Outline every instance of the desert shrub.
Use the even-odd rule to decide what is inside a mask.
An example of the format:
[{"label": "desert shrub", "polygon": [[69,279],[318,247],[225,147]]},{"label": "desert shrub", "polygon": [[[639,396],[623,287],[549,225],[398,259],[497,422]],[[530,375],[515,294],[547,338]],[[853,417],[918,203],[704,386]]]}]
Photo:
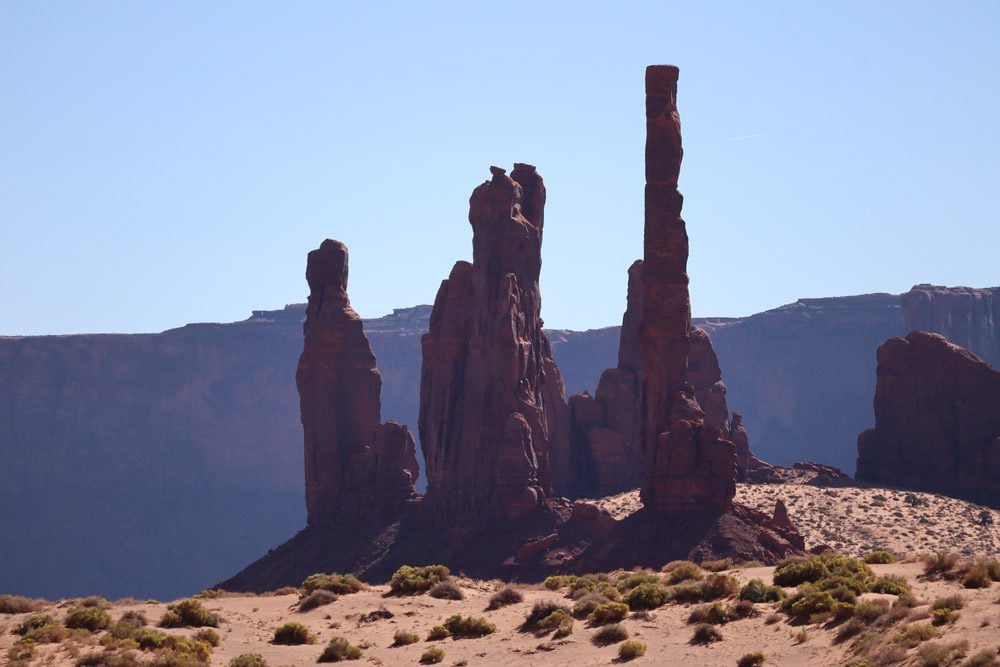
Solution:
[{"label": "desert shrub", "polygon": [[692,644],[703,645],[723,640],[722,634],[713,626],[708,624],[701,624],[696,626],[691,641]]},{"label": "desert shrub", "polygon": [[737,667],[759,667],[764,664],[766,659],[763,652],[757,651],[757,652],[745,654],[737,661]]},{"label": "desert shrub", "polygon": [[870,586],[870,591],[875,593],[899,595],[903,595],[909,591],[909,585],[904,577],[896,575],[883,575],[875,579]]},{"label": "desert shrub", "polygon": [[206,589],[192,596],[197,599],[215,599],[223,597],[228,594],[225,590],[219,589]]},{"label": "desert shrub", "polygon": [[301,598],[298,604],[298,612],[303,613],[311,610],[337,601],[338,597],[336,594],[324,589],[316,589]]},{"label": "desert shrub", "polygon": [[77,659],[76,663],[77,667],[139,667],[141,663],[132,653],[127,652],[123,652],[103,651],[105,652],[92,653],[81,656]]},{"label": "desert shrub", "polygon": [[858,617],[852,617],[845,622],[838,626],[834,641],[834,643],[839,643],[844,641],[859,634],[867,628],[868,624]]},{"label": "desert shrub", "polygon": [[164,633],[151,629],[144,629],[139,631],[135,638],[135,640],[140,648],[144,650],[154,650],[162,648],[166,646],[169,637]]},{"label": "desert shrub", "polygon": [[760,578],[754,578],[741,588],[738,596],[742,600],[746,600],[757,603],[780,601],[784,596],[784,590],[779,586],[767,586]]},{"label": "desert shrub", "polygon": [[918,657],[917,667],[941,667],[952,663],[964,656],[968,649],[968,641],[962,640],[946,644],[942,642],[929,642],[921,645],[917,651]]},{"label": "desert shrub", "polygon": [[510,587],[504,587],[491,596],[487,610],[495,610],[505,606],[519,603],[523,601],[523,595],[517,590]]},{"label": "desert shrub", "polygon": [[440,663],[444,660],[445,654],[444,650],[438,647],[431,647],[422,654],[420,658],[420,664],[435,664]]},{"label": "desert shrub", "polygon": [[812,584],[804,584],[798,587],[797,594],[785,599],[782,605],[783,610],[800,623],[810,621],[813,617],[828,614],[832,616],[853,610],[852,606],[835,598],[832,591],[822,590]]},{"label": "desert shrub", "polygon": [[621,594],[626,594],[633,589],[643,584],[651,584],[655,585],[660,583],[661,579],[657,574],[646,572],[631,572],[623,575],[617,583],[617,589]]},{"label": "desert shrub", "polygon": [[877,550],[865,554],[862,558],[863,562],[867,564],[891,564],[896,562],[896,556],[890,552],[882,550]]},{"label": "desert shrub", "polygon": [[717,602],[710,605],[702,605],[693,609],[690,614],[687,620],[688,624],[697,624],[706,623],[715,625],[729,623],[730,617],[727,608]]},{"label": "desert shrub", "polygon": [[427,592],[436,584],[448,577],[450,573],[447,567],[440,565],[433,565],[417,567],[404,565],[395,572],[390,581],[391,592],[398,595],[415,595]]},{"label": "desert shrub", "polygon": [[705,601],[711,601],[723,598],[733,597],[738,594],[740,588],[738,580],[730,576],[716,573],[710,575],[699,583],[701,590],[701,599]]},{"label": "desert shrub", "polygon": [[974,563],[966,570],[961,579],[961,584],[968,589],[974,589],[987,588],[991,585],[993,580],[985,565],[981,563]]},{"label": "desert shrub", "polygon": [[394,635],[394,640],[392,646],[398,647],[399,646],[405,646],[419,642],[419,636],[415,633],[402,630],[397,630]]},{"label": "desert shrub", "polygon": [[851,581],[851,587],[860,592],[867,590],[867,585],[875,575],[862,560],[828,551],[822,554],[804,559],[794,559],[779,566],[774,572],[774,584],[782,586],[797,586],[804,583],[815,583],[831,577],[841,577],[840,583]]},{"label": "desert shrub", "polygon": [[430,596],[438,599],[457,600],[464,600],[464,594],[458,585],[450,581],[440,581],[431,588],[428,593]]},{"label": "desert shrub", "polygon": [[428,632],[427,641],[438,641],[446,639],[451,636],[451,632],[444,625],[437,625],[432,627],[430,631]]},{"label": "desert shrub", "polygon": [[996,650],[984,649],[978,652],[962,663],[961,667],[996,667],[998,663]]},{"label": "desert shrub", "polygon": [[531,611],[526,617],[521,627],[521,631],[536,631],[540,629],[539,625],[541,621],[555,612],[560,610],[569,614],[570,610],[566,607],[551,601],[540,601],[535,603]]},{"label": "desert shrub", "polygon": [[669,590],[658,584],[650,583],[643,583],[636,586],[627,592],[624,597],[624,601],[632,611],[656,609],[667,602],[670,596]]},{"label": "desert shrub", "polygon": [[77,606],[88,607],[96,607],[106,609],[110,607],[109,601],[103,597],[94,595],[96,596],[89,596],[82,598],[77,601]]},{"label": "desert shrub", "polygon": [[619,662],[625,662],[630,661],[644,655],[646,651],[646,645],[640,642],[633,640],[628,640],[621,643],[619,647]]},{"label": "desert shrub", "polygon": [[559,589],[569,585],[570,581],[575,577],[568,575],[553,575],[548,577],[544,580],[543,585],[546,589],[553,591],[559,590]]},{"label": "desert shrub", "polygon": [[936,578],[950,572],[957,564],[958,558],[956,554],[943,551],[938,551],[923,559],[924,565],[924,575],[930,578]]},{"label": "desert shrub", "polygon": [[138,636],[140,629],[144,627],[147,623],[146,617],[142,612],[136,611],[129,611],[122,615],[122,617],[108,628],[108,635],[112,638],[116,640],[134,639]]},{"label": "desert shrub", "polygon": [[289,622],[277,628],[274,632],[273,638],[271,643],[281,645],[293,645],[310,644],[315,642],[315,638],[303,624],[296,622]]},{"label": "desert shrub", "polygon": [[673,585],[686,581],[699,580],[703,576],[700,568],[695,563],[688,561],[681,561],[674,565],[671,569],[667,570],[668,575],[667,580],[668,584]]},{"label": "desert shrub", "polygon": [[606,604],[610,601],[598,594],[590,594],[578,600],[572,609],[572,616],[577,619],[586,619],[596,609],[600,606]]},{"label": "desert shrub", "polygon": [[775,585],[786,587],[797,586],[803,583],[810,583],[815,582],[829,575],[829,571],[818,557],[807,559],[797,559],[786,562],[777,567],[773,576],[773,581]]},{"label": "desert shrub", "polygon": [[544,633],[551,631],[555,631],[555,637],[562,637],[567,636],[572,633],[573,625],[573,620],[570,614],[564,609],[556,609],[537,623],[537,632]]},{"label": "desert shrub", "polygon": [[334,662],[360,659],[362,652],[360,648],[352,645],[343,637],[333,637],[324,649],[317,662]]},{"label": "desert shrub", "polygon": [[988,559],[982,559],[978,562],[984,566],[992,581],[1000,581],[1000,560],[993,558]]},{"label": "desert shrub", "polygon": [[936,598],[930,605],[932,611],[936,610],[945,609],[954,611],[962,609],[964,606],[964,599],[958,595],[951,595],[946,597]]},{"label": "desert shrub", "polygon": [[219,618],[206,610],[198,599],[189,598],[168,607],[168,611],[164,615],[160,622],[160,626],[165,628],[182,627],[219,627]]},{"label": "desert shrub", "polygon": [[25,641],[30,641],[36,644],[58,643],[65,639],[68,633],[66,628],[60,621],[49,615],[33,615],[14,628],[13,633],[22,636]]},{"label": "desert shrub", "polygon": [[959,616],[955,611],[948,609],[934,609],[931,613],[931,623],[935,626],[941,626],[955,622]]},{"label": "desert shrub", "polygon": [[573,578],[568,585],[567,596],[574,600],[582,597],[597,590],[600,583],[593,575],[585,575],[585,576]]},{"label": "desert shrub", "polygon": [[366,585],[351,574],[344,575],[336,574],[315,573],[304,580],[301,587],[306,595],[316,590],[325,590],[338,595],[345,595],[355,593],[365,589]]},{"label": "desert shrub", "polygon": [[589,620],[595,625],[605,625],[611,623],[615,623],[625,619],[630,611],[630,607],[626,604],[622,603],[607,603],[599,605],[593,610],[589,616]]},{"label": "desert shrub", "polygon": [[722,558],[724,559],[711,560],[702,562],[700,566],[702,570],[710,572],[720,572],[734,568],[733,567],[733,562],[732,558]]},{"label": "desert shrub", "polygon": [[67,628],[76,629],[85,629],[91,632],[96,632],[107,628],[111,622],[111,618],[107,611],[99,606],[79,606],[72,609],[68,614],[64,623]]},{"label": "desert shrub", "polygon": [[233,658],[227,665],[227,667],[268,667],[268,663],[263,658],[260,654],[254,654],[246,653]]},{"label": "desert shrub", "polygon": [[22,596],[4,594],[0,596],[0,614],[14,614],[31,613],[39,611],[43,605],[38,601]]},{"label": "desert shrub", "polygon": [[466,617],[456,614],[446,619],[443,625],[451,634],[454,638],[472,638],[485,636],[496,632],[496,626],[485,619],[480,617]]},{"label": "desert shrub", "polygon": [[604,646],[624,641],[630,636],[626,628],[620,624],[612,624],[603,626],[594,634],[591,641],[596,645],[600,646]]},{"label": "desert shrub", "polygon": [[893,638],[893,642],[901,645],[908,649],[916,646],[925,641],[939,637],[940,633],[936,628],[929,624],[923,623],[914,623],[907,626],[896,634]]},{"label": "desert shrub", "polygon": [[218,647],[220,642],[220,636],[215,630],[208,628],[203,628],[194,633],[192,637],[195,640],[208,644],[213,647]]},{"label": "desert shrub", "polygon": [[884,600],[873,600],[871,601],[864,601],[857,603],[854,607],[853,617],[865,624],[871,624],[889,612],[889,604]]}]

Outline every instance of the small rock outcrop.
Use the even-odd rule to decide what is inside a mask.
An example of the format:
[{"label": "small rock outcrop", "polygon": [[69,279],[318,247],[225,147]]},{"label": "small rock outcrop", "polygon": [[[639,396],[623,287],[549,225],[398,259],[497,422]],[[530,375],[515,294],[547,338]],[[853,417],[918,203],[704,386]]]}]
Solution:
[{"label": "small rock outcrop", "polygon": [[477,187],[470,198],[469,220],[473,229],[473,262],[457,261],[448,279],[442,282],[433,307],[429,331],[423,339],[419,429],[427,466],[428,490],[424,503],[428,516],[446,517],[452,523],[470,522],[485,518],[520,519],[536,510],[552,492],[550,450],[564,451],[566,434],[565,390],[542,327],[539,279],[545,196],[543,180],[532,165],[517,164],[509,177],[502,168],[491,167],[492,179]]},{"label": "small rock outcrop", "polygon": [[971,353],[937,334],[915,331],[902,338],[891,338],[878,348],[875,399],[875,428],[862,433],[858,440],[857,478],[861,481],[945,494],[997,505],[1000,501],[1000,373]]},{"label": "small rock outcrop", "polygon": [[328,239],[308,255],[306,276],[310,292],[303,329],[305,341],[296,374],[305,444],[305,464],[307,523],[310,527],[328,527],[339,518],[387,517],[415,498],[414,482],[418,474],[413,438],[405,427],[392,423],[380,424],[380,401],[381,379],[360,318],[350,305],[347,293],[348,271],[348,252],[344,244]]}]

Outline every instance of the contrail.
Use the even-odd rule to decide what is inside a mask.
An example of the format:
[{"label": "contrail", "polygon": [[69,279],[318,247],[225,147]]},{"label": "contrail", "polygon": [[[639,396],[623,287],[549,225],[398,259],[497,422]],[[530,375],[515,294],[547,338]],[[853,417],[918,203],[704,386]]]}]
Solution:
[{"label": "contrail", "polygon": [[761,137],[769,135],[768,131],[763,133],[753,134],[730,137],[726,141],[734,141],[743,140]]}]

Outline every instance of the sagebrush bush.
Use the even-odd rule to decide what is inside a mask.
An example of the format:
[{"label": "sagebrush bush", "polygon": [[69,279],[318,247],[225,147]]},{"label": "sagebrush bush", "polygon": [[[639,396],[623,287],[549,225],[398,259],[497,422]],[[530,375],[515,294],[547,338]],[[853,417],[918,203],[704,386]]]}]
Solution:
[{"label": "sagebrush bush", "polygon": [[640,642],[633,640],[628,640],[621,643],[619,647],[619,661],[624,662],[630,661],[644,655],[646,651],[646,645]]},{"label": "sagebrush bush", "polygon": [[620,624],[612,624],[603,626],[594,634],[591,641],[596,645],[600,646],[604,646],[620,642],[628,639],[629,634],[626,628]]},{"label": "sagebrush bush", "polygon": [[621,603],[607,603],[598,605],[589,616],[589,621],[595,625],[602,625],[619,622],[625,619],[628,615],[630,608],[627,604]]},{"label": "sagebrush bush", "polygon": [[940,633],[936,628],[929,624],[923,623],[914,623],[899,631],[893,638],[893,642],[899,644],[907,649],[915,647],[925,641],[939,637]]},{"label": "sagebrush bush", "polygon": [[527,616],[521,627],[521,631],[535,631],[539,630],[539,623],[544,619],[553,613],[560,610],[567,613],[570,611],[567,607],[548,600],[544,600],[535,603]]},{"label": "sagebrush bush", "polygon": [[31,613],[39,611],[43,605],[38,601],[25,597],[5,594],[0,596],[0,614],[14,614]]},{"label": "sagebrush bush", "polygon": [[394,640],[392,646],[398,647],[399,646],[404,646],[416,643],[420,641],[419,636],[415,633],[402,630],[397,630],[394,635]]},{"label": "sagebrush bush", "polygon": [[871,592],[885,594],[902,595],[910,591],[909,585],[904,577],[896,575],[884,575],[874,579],[869,588]]},{"label": "sagebrush bush", "polygon": [[338,595],[346,595],[356,593],[367,588],[367,585],[351,574],[342,575],[336,574],[315,573],[304,580],[301,587],[306,595],[316,590],[325,590]]},{"label": "sagebrush bush", "polygon": [[938,551],[923,558],[924,566],[924,575],[930,578],[935,578],[950,573],[959,560],[956,554],[944,551]]},{"label": "sagebrush bush", "polygon": [[337,601],[339,596],[325,589],[316,589],[301,598],[298,604],[298,611],[303,613],[311,610]]},{"label": "sagebrush bush", "polygon": [[685,581],[701,579],[703,575],[699,566],[692,562],[688,561],[682,561],[675,564],[669,564],[668,567],[673,566],[667,571],[667,584],[674,585]]},{"label": "sagebrush bush", "polygon": [[890,552],[882,550],[877,550],[865,554],[862,558],[863,562],[867,564],[891,564],[896,562],[896,556]]},{"label": "sagebrush bush", "polygon": [[863,601],[856,604],[854,608],[853,616],[865,624],[871,624],[889,612],[889,605],[886,600],[878,600]]},{"label": "sagebrush bush", "polygon": [[572,616],[577,619],[583,620],[587,618],[596,608],[609,602],[604,596],[595,593],[585,596],[576,602],[572,609]]},{"label": "sagebrush bush", "polygon": [[753,578],[739,591],[739,599],[746,600],[756,603],[771,602],[780,601],[784,596],[784,590],[779,586],[768,586],[760,578]]},{"label": "sagebrush bush", "polygon": [[68,633],[66,628],[60,621],[49,615],[33,615],[14,628],[13,633],[20,635],[26,640],[37,644],[52,643],[58,643],[64,640]]},{"label": "sagebrush bush", "polygon": [[968,641],[961,640],[947,644],[940,642],[929,642],[921,645],[918,649],[918,667],[942,667],[953,663],[965,655],[968,649]]},{"label": "sagebrush bush", "polygon": [[441,581],[431,587],[428,593],[431,597],[439,599],[456,600],[464,600],[464,595],[460,587],[452,581]]},{"label": "sagebrush bush", "polygon": [[166,628],[185,627],[219,627],[219,618],[205,609],[201,602],[193,598],[189,598],[169,606],[167,611],[162,618],[159,625]]},{"label": "sagebrush bush", "polygon": [[642,583],[629,590],[624,596],[624,601],[632,611],[647,610],[655,609],[665,604],[670,598],[670,591],[661,585],[653,583]]},{"label": "sagebrush bush", "polygon": [[723,638],[721,634],[714,626],[707,624],[699,624],[695,629],[691,641],[692,644],[707,644],[723,640]]},{"label": "sagebrush bush", "polygon": [[961,584],[968,589],[974,589],[987,588],[991,586],[993,580],[985,565],[980,563],[975,563],[970,566],[961,577]]},{"label": "sagebrush bush", "polygon": [[273,644],[284,645],[295,645],[310,644],[315,642],[315,638],[303,624],[296,622],[289,622],[275,629],[272,641]]},{"label": "sagebrush bush", "polygon": [[869,583],[874,577],[873,572],[862,560],[838,554],[832,551],[827,551],[820,555],[807,558],[787,561],[775,568],[773,584],[781,586],[797,586],[804,583],[815,583],[831,577],[839,577],[844,581],[857,582],[851,586],[862,592],[866,590]]},{"label": "sagebrush bush", "polygon": [[464,617],[457,614],[447,618],[443,624],[453,637],[458,638],[472,638],[485,636],[496,632],[496,626],[485,619],[480,617]]},{"label": "sagebrush bush", "polygon": [[95,632],[106,629],[111,623],[111,618],[107,611],[99,606],[79,606],[72,609],[67,615],[64,623],[67,628],[76,629],[85,629],[91,632]]},{"label": "sagebrush bush", "polygon": [[359,647],[351,645],[344,637],[333,637],[329,642],[316,662],[334,662],[350,660],[357,660],[361,658],[362,651]]},{"label": "sagebrush bush", "polygon": [[834,616],[853,612],[853,604],[837,600],[832,593],[837,591],[822,590],[813,584],[802,584],[796,594],[784,600],[782,609],[798,622],[810,622],[814,617],[818,617],[817,621],[825,620],[824,615]]},{"label": "sagebrush bush", "polygon": [[745,654],[737,661],[737,667],[760,667],[766,660],[764,653],[758,650],[757,652]]},{"label": "sagebrush bush", "polygon": [[427,592],[435,585],[447,578],[450,574],[448,568],[442,565],[433,565],[416,567],[404,565],[395,572],[390,580],[390,588],[392,593],[399,595],[417,595]]},{"label": "sagebrush bush", "polygon": [[220,636],[215,630],[208,628],[203,628],[194,633],[192,637],[194,640],[206,643],[213,647],[218,647],[220,642]]},{"label": "sagebrush bush", "polygon": [[439,641],[447,638],[451,636],[450,632],[444,625],[437,625],[432,627],[428,633],[427,641]]},{"label": "sagebrush bush", "polygon": [[420,658],[420,664],[436,664],[441,662],[444,660],[445,654],[444,650],[438,647],[431,647],[422,654]]},{"label": "sagebrush bush", "polygon": [[569,575],[553,575],[548,577],[544,580],[543,585],[546,589],[553,591],[559,590],[559,589],[569,585],[570,580],[574,578]]},{"label": "sagebrush bush", "polygon": [[738,594],[740,588],[738,580],[733,577],[721,574],[713,573],[699,583],[701,591],[701,599],[705,601],[711,601],[723,598],[733,597]]},{"label": "sagebrush bush", "polygon": [[495,593],[491,596],[487,610],[495,610],[505,606],[519,603],[523,601],[523,594],[517,590],[508,586],[503,588]]},{"label": "sagebrush bush", "polygon": [[260,654],[248,654],[242,654],[230,660],[226,667],[269,667],[268,664]]},{"label": "sagebrush bush", "polygon": [[630,573],[623,573],[615,586],[620,593],[625,594],[640,585],[645,584],[651,584],[653,585],[661,583],[661,577],[653,573],[647,572],[634,572]]},{"label": "sagebrush bush", "polygon": [[932,611],[935,610],[945,609],[955,611],[962,609],[964,606],[964,599],[957,594],[944,597],[936,598],[930,605]]}]

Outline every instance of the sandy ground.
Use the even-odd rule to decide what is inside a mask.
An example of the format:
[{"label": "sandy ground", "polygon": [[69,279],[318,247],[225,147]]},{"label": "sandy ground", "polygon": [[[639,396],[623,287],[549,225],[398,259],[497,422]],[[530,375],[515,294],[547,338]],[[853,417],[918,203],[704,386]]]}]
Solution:
[{"label": "sandy ground", "polygon": [[[828,488],[799,484],[738,484],[736,501],[771,515],[778,498],[785,503],[791,519],[806,539],[807,548],[825,544],[845,554],[859,556],[874,550],[888,550],[896,553],[916,554],[943,550],[966,554],[1000,554],[1000,512],[971,503],[935,494],[863,487]],[[637,490],[594,501],[618,518],[629,515],[641,506]],[[978,518],[984,510],[992,520],[992,525],[981,525]]]}]

